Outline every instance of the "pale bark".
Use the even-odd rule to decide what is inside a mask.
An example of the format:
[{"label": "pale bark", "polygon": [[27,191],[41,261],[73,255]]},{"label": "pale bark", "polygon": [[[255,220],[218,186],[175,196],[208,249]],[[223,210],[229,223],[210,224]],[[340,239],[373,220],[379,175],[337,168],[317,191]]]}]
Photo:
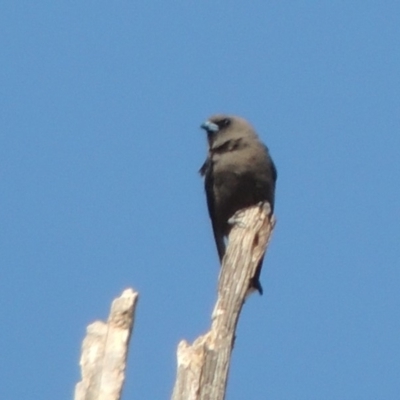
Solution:
[{"label": "pale bark", "polygon": [[82,352],[80,361],[82,380],[76,385],[75,392],[75,400],[119,400],[121,395],[123,385],[125,376],[126,360],[128,352],[128,348],[132,330],[135,310],[139,294],[131,289],[126,289],[121,296],[115,299],[112,304],[110,314],[107,323],[100,321],[96,321],[87,327],[87,334],[82,345]]},{"label": "pale bark", "polygon": [[177,354],[177,375],[172,400],[224,400],[231,354],[235,338],[235,332],[241,310],[247,295],[251,292],[249,288],[250,280],[254,275],[258,264],[264,254],[272,233],[275,223],[274,217],[270,218],[270,209],[268,204],[251,207],[238,213],[233,217],[234,222],[229,238],[229,243],[220,274],[217,301],[212,316],[212,322],[210,331],[196,339],[192,345],[183,340],[179,343]]}]

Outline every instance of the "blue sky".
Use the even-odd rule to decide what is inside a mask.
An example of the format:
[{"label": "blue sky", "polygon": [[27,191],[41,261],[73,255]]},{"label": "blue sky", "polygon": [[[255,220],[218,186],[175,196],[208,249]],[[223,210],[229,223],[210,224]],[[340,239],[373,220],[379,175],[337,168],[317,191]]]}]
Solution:
[{"label": "blue sky", "polygon": [[208,329],[216,292],[218,265],[199,169],[205,157],[206,142],[199,125],[213,112],[236,113],[250,120],[269,147],[278,169],[276,212],[278,223],[262,270],[263,297],[253,295],[246,304],[238,328],[228,387],[227,399],[310,400],[398,399],[400,360],[400,245],[399,234],[400,212],[400,3],[393,1],[251,1],[154,2],[56,1],[25,2],[4,0],[0,6],[0,103],[0,222],[0,312],[2,323],[0,339],[0,399],[70,399],[79,376],[80,345],[89,322],[106,318],[111,300],[131,285],[141,293],[131,347],[124,398],[169,399],[175,378],[177,344],[183,337],[191,341]]}]

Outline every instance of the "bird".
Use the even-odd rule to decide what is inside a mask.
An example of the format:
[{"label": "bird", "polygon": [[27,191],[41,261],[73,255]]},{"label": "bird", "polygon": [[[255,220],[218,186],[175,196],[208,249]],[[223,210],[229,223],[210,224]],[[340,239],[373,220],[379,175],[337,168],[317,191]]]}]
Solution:
[{"label": "bird", "polygon": [[[232,226],[229,221],[237,211],[264,202],[269,202],[272,216],[275,203],[275,189],[277,178],[277,170],[266,145],[262,143],[254,128],[248,121],[241,117],[233,115],[217,114],[208,118],[200,127],[206,131],[208,146],[207,158],[199,171],[203,177],[209,215],[220,262],[222,263],[226,248],[224,238],[228,236]],[[263,290],[259,279],[263,260],[261,260],[249,286],[262,294]]]}]

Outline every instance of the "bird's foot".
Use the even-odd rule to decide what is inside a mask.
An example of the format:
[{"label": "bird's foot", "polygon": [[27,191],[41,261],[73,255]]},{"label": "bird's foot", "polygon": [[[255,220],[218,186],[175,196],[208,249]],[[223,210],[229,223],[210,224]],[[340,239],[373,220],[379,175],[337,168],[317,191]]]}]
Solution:
[{"label": "bird's foot", "polygon": [[233,225],[231,226],[235,225],[241,228],[246,228],[246,224],[242,221],[240,212],[236,212],[232,217],[228,219],[228,224]]},{"label": "bird's foot", "polygon": [[271,216],[272,212],[270,203],[265,201],[266,202],[259,202],[258,205],[259,207],[264,209],[265,213],[270,216]]}]

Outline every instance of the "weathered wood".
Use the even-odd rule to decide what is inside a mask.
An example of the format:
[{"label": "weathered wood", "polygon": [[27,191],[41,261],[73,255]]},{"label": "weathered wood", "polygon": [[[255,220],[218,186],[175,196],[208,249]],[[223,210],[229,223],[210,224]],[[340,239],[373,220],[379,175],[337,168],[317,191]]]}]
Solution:
[{"label": "weathered wood", "polygon": [[231,354],[235,338],[235,332],[241,310],[247,296],[250,292],[249,288],[251,279],[255,274],[258,263],[263,256],[270,239],[275,223],[274,217],[270,218],[270,208],[267,204],[252,207],[241,211],[235,214],[233,227],[229,236],[229,243],[220,274],[217,301],[212,316],[212,323],[210,331],[196,339],[192,345],[183,340],[179,343],[177,354],[177,376],[172,397],[173,400],[224,400]]},{"label": "weathered wood", "polygon": [[126,289],[121,296],[115,299],[112,304],[110,314],[107,323],[98,320],[87,327],[87,334],[82,345],[82,352],[80,361],[82,380],[76,385],[75,392],[75,400],[119,400],[121,395],[125,375],[126,361],[129,343],[133,326],[135,310],[139,294],[131,289]]}]

